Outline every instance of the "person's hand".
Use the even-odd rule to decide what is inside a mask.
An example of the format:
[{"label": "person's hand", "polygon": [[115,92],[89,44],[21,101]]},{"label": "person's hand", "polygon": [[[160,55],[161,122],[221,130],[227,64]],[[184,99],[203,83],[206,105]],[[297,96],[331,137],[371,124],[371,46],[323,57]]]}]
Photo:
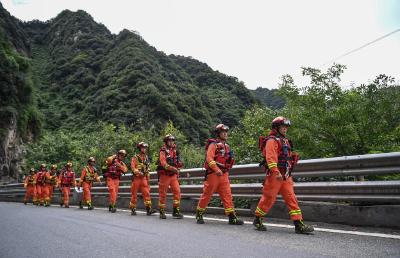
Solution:
[{"label": "person's hand", "polygon": [[278,181],[282,181],[283,179],[283,178],[280,172],[278,172],[276,176],[276,178]]},{"label": "person's hand", "polygon": [[217,177],[218,176],[222,176],[223,174],[224,173],[220,170],[216,172]]}]

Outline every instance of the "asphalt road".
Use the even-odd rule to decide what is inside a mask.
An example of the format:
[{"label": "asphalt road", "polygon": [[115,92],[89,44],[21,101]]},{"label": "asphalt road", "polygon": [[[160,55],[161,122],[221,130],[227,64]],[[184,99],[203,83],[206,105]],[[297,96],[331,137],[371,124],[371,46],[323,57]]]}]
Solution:
[{"label": "asphalt road", "polygon": [[205,225],[197,225],[192,217],[187,217],[182,220],[172,219],[160,220],[156,214],[150,217],[142,213],[135,216],[120,210],[113,214],[103,209],[97,209],[93,211],[81,210],[74,208],[67,209],[56,207],[39,207],[17,203],[0,203],[0,258],[45,257],[159,257],[287,257],[400,257],[400,237],[393,239],[385,237],[316,231],[315,235],[301,235],[295,234],[293,229],[282,226],[269,226],[267,232],[256,232],[251,225],[236,226],[228,225],[226,221],[214,220],[207,220]]}]

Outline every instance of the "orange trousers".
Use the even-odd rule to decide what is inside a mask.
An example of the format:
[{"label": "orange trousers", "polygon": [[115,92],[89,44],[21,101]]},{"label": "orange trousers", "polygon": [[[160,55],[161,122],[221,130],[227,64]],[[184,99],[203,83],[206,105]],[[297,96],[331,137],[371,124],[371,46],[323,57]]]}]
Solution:
[{"label": "orange trousers", "polygon": [[229,173],[227,172],[220,176],[215,173],[207,174],[207,178],[204,182],[203,192],[201,196],[198,204],[197,209],[204,212],[206,208],[212,197],[215,192],[217,192],[222,200],[225,212],[226,215],[235,212],[234,206],[232,198],[230,183],[229,178]]},{"label": "orange trousers", "polygon": [[45,184],[42,190],[43,191],[44,199],[45,201],[50,203],[51,199],[52,199],[53,191],[54,186],[53,185]]},{"label": "orange trousers", "polygon": [[44,191],[45,185],[42,185],[36,184],[36,201],[38,201],[42,204],[44,204],[44,195],[45,189]]},{"label": "orange trousers", "polygon": [[69,202],[70,188],[69,186],[63,186],[62,188],[63,198],[63,202],[65,206],[69,206]]},{"label": "orange trousers", "polygon": [[82,200],[83,202],[88,204],[91,203],[91,183],[85,182],[86,181],[82,182],[83,194],[83,198]]},{"label": "orange trousers", "polygon": [[24,202],[27,202],[30,197],[32,197],[33,202],[36,202],[36,187],[34,185],[31,185],[27,186],[25,195],[24,200]]},{"label": "orange trousers", "polygon": [[164,174],[160,174],[159,181],[159,208],[161,209],[165,209],[166,207],[167,192],[169,188],[170,187],[173,194],[173,207],[175,208],[180,206],[180,201],[181,197],[180,188],[178,177],[176,174],[169,176]]},{"label": "orange trousers", "polygon": [[259,202],[255,212],[255,216],[265,216],[269,211],[272,207],[275,202],[276,198],[279,192],[281,194],[289,211],[289,214],[292,220],[302,220],[302,214],[298,204],[298,202],[294,192],[294,189],[292,177],[286,179],[281,181],[277,179],[275,174],[267,176],[264,184],[262,196]]},{"label": "orange trousers", "polygon": [[116,203],[117,198],[118,194],[119,188],[120,179],[114,179],[107,177],[107,183],[109,194],[109,201],[111,205],[115,205]]},{"label": "orange trousers", "polygon": [[137,193],[139,189],[142,194],[143,200],[146,207],[151,207],[150,188],[148,180],[148,177],[144,176],[134,176],[131,186],[131,195],[130,208],[136,208],[137,200]]}]

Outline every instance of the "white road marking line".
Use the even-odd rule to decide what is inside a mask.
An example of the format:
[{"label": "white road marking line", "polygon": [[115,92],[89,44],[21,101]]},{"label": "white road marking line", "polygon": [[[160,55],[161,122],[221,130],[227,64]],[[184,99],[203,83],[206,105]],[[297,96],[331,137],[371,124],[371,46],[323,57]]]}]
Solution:
[{"label": "white road marking line", "polygon": [[[379,233],[368,232],[356,231],[343,230],[331,229],[315,227],[315,231],[325,232],[329,233],[346,234],[362,236],[367,236],[385,238],[396,239],[400,239],[400,235],[398,235]],[[292,229],[295,227],[292,225],[283,224],[269,223],[265,223],[263,224],[267,226],[270,227],[285,228]],[[204,217],[203,216],[204,220],[215,221],[224,222],[228,222],[228,220],[226,219]],[[195,219],[195,216],[188,215],[184,215],[184,218],[188,218]],[[95,210],[104,210],[108,211],[108,208],[106,208],[96,207]],[[252,221],[244,221],[244,224],[252,225]],[[122,209],[117,209],[120,211],[126,212],[130,212],[130,210]],[[136,211],[137,213],[146,214],[146,212],[142,211]],[[79,208],[79,206],[71,206],[69,207]],[[169,214],[165,214],[169,217],[173,216]],[[53,206],[60,206],[58,205],[50,205]]]}]

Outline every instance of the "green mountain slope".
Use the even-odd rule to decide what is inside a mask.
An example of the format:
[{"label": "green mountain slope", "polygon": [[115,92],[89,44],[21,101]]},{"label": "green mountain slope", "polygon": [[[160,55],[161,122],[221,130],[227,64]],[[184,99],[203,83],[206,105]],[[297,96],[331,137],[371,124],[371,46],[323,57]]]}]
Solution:
[{"label": "green mountain slope", "polygon": [[102,121],[126,125],[133,129],[139,130],[152,128],[159,131],[170,119],[193,143],[200,143],[208,136],[210,126],[221,121],[231,126],[237,125],[245,110],[257,102],[253,94],[237,79],[212,70],[205,64],[190,58],[178,56],[168,56],[152,47],[134,32],[123,30],[117,35],[112,34],[102,25],[95,22],[90,15],[83,11],[64,11],[55,18],[47,22],[34,21],[22,24],[31,42],[34,69],[39,81],[39,108],[46,115],[45,128],[52,130],[60,127],[72,129],[86,127],[93,122]]},{"label": "green mountain slope", "polygon": [[285,100],[281,97],[277,95],[277,90],[275,89],[271,89],[259,87],[257,89],[253,90],[253,92],[257,99],[262,103],[268,107],[272,109],[281,109],[285,104]]}]

